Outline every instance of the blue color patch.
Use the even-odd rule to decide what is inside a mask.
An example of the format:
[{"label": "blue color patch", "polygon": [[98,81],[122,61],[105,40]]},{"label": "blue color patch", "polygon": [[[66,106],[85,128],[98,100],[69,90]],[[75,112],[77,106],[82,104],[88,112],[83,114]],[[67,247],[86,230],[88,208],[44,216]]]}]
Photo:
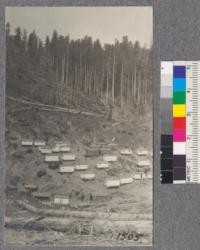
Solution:
[{"label": "blue color patch", "polygon": [[173,66],[173,77],[176,78],[186,78],[186,67],[184,66]]},{"label": "blue color patch", "polygon": [[186,79],[184,78],[173,78],[173,91],[176,92],[185,92],[186,90]]}]

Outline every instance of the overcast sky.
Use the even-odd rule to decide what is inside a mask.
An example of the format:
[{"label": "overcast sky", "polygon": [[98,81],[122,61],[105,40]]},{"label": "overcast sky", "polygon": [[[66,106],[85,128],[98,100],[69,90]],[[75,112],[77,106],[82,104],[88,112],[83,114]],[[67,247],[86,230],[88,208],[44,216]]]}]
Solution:
[{"label": "overcast sky", "polygon": [[152,7],[6,7],[6,22],[10,21],[12,34],[17,26],[27,29],[28,33],[34,30],[44,42],[46,35],[52,35],[53,30],[56,29],[58,33],[65,36],[69,34],[71,39],[82,38],[86,35],[90,36],[94,39],[99,38],[102,43],[113,43],[116,38],[119,40],[126,34],[132,41],[138,40],[143,47],[144,43],[148,47],[152,44],[153,36],[153,26]]}]

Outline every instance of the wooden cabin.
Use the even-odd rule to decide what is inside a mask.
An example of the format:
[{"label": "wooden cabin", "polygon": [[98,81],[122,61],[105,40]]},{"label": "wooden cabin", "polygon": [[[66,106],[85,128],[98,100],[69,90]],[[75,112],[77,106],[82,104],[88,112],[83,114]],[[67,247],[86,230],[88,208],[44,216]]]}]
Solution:
[{"label": "wooden cabin", "polygon": [[22,146],[33,146],[33,141],[31,140],[23,140],[21,143]]},{"label": "wooden cabin", "polygon": [[122,178],[120,179],[120,183],[121,185],[125,184],[129,184],[133,182],[133,178],[129,177],[127,178]]},{"label": "wooden cabin", "polygon": [[109,168],[109,166],[110,166],[108,162],[100,162],[96,164],[96,168],[98,169],[102,169]]},{"label": "wooden cabin", "polygon": [[104,161],[111,162],[116,162],[117,160],[117,156],[113,155],[104,155],[103,158]]},{"label": "wooden cabin", "polygon": [[45,146],[46,144],[46,142],[42,140],[35,140],[34,142],[34,146]]},{"label": "wooden cabin", "polygon": [[86,181],[90,180],[94,180],[95,178],[95,174],[93,173],[85,173],[87,174],[82,174],[80,175],[81,179]]},{"label": "wooden cabin", "polygon": [[36,185],[30,184],[26,184],[24,187],[25,189],[31,192],[37,191],[38,187]]},{"label": "wooden cabin", "polygon": [[60,146],[60,152],[70,152],[71,150],[72,149],[68,146]]},{"label": "wooden cabin", "polygon": [[52,150],[50,148],[46,147],[39,147],[39,150],[41,154],[52,154]]},{"label": "wooden cabin", "polygon": [[56,146],[52,148],[52,152],[55,153],[59,153],[60,151],[60,146],[56,145]]},{"label": "wooden cabin", "polygon": [[150,161],[148,160],[140,160],[142,161],[138,161],[137,164],[138,167],[150,167]]},{"label": "wooden cabin", "polygon": [[47,192],[35,192],[33,193],[32,193],[34,197],[41,200],[46,200],[44,201],[49,200],[51,199],[51,194]]},{"label": "wooden cabin", "polygon": [[134,173],[133,179],[137,180],[141,180],[142,178],[142,173],[136,173],[135,175]]},{"label": "wooden cabin", "polygon": [[76,165],[75,168],[75,170],[81,170],[79,171],[86,170],[88,169],[88,165]]},{"label": "wooden cabin", "polygon": [[59,162],[59,156],[57,155],[45,155],[45,162]]},{"label": "wooden cabin", "polygon": [[57,172],[62,173],[73,173],[74,171],[74,166],[65,166],[63,165],[59,167],[59,171]]},{"label": "wooden cabin", "polygon": [[120,154],[123,155],[127,155],[128,156],[133,154],[133,153],[132,149],[128,148],[124,148],[120,150]]},{"label": "wooden cabin", "polygon": [[53,198],[53,203],[58,205],[62,205],[66,206],[69,205],[69,198],[63,195],[54,195]]},{"label": "wooden cabin", "polygon": [[74,154],[64,154],[61,156],[61,160],[64,161],[74,161],[76,157],[75,156]]},{"label": "wooden cabin", "polygon": [[147,156],[148,155],[148,151],[146,150],[138,150],[137,153],[138,156]]},{"label": "wooden cabin", "polygon": [[63,147],[68,147],[68,144],[66,143],[61,142],[57,142],[56,145],[56,146]]},{"label": "wooden cabin", "polygon": [[104,183],[104,185],[108,188],[115,188],[120,186],[120,180],[106,180]]}]

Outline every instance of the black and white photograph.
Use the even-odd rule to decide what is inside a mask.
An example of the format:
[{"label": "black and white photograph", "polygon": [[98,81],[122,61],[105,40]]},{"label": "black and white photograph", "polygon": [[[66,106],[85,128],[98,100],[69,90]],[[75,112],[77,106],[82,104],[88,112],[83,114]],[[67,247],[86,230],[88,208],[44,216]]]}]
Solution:
[{"label": "black and white photograph", "polygon": [[4,241],[5,245],[56,246],[151,246],[153,237],[153,77],[153,8],[149,6],[101,6],[25,7],[5,7],[6,61],[5,119],[5,194]]}]

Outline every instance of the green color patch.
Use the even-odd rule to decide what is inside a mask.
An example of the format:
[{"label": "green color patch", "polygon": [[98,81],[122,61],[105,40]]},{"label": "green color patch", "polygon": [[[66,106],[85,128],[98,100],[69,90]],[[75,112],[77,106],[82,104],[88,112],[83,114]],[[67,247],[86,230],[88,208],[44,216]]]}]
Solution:
[{"label": "green color patch", "polygon": [[185,104],[186,102],[186,92],[174,92],[173,95],[173,104]]}]

